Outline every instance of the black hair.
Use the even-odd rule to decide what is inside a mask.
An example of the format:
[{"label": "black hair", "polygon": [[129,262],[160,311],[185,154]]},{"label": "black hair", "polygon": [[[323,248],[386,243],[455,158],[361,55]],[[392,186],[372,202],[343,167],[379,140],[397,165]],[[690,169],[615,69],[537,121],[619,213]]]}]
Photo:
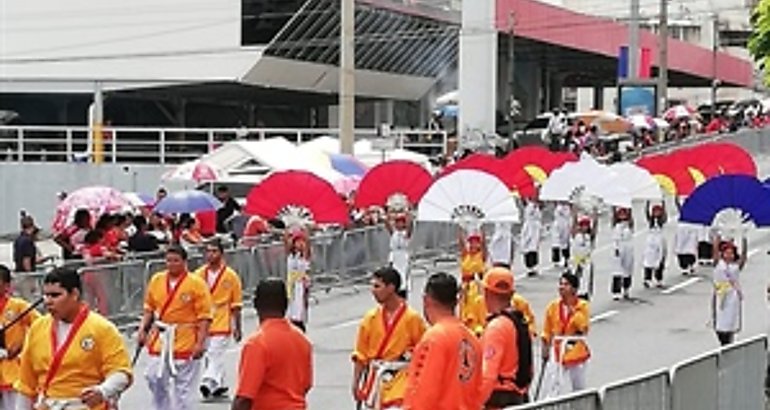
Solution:
[{"label": "black hair", "polygon": [[144,216],[138,215],[133,218],[133,223],[137,230],[141,230],[147,227],[148,226],[148,222],[146,218]]},{"label": "black hair", "polygon": [[572,287],[576,290],[579,289],[580,282],[580,278],[577,275],[567,272],[563,274],[562,273],[561,279],[563,279],[567,281],[570,285]]},{"label": "black hair", "polygon": [[439,272],[430,276],[425,286],[424,293],[443,306],[450,309],[454,309],[457,305],[458,293],[458,285],[455,277],[444,272]]},{"label": "black hair", "polygon": [[80,228],[90,228],[90,226],[86,226],[86,224],[90,224],[91,216],[89,210],[84,208],[82,208],[77,210],[74,216],[74,224]]},{"label": "black hair", "polygon": [[222,193],[229,192],[229,188],[225,185],[221,185],[217,187],[217,192]]},{"label": "black hair", "polygon": [[224,253],[224,246],[221,239],[217,238],[215,238],[207,242],[206,246],[211,247],[216,247],[219,251],[220,253]]},{"label": "black hair", "polygon": [[9,268],[5,265],[4,264],[0,264],[0,281],[5,283],[10,284],[12,280],[11,272]]},{"label": "black hair", "polygon": [[43,281],[44,284],[58,284],[69,293],[71,293],[76,289],[82,294],[82,285],[80,276],[75,269],[64,267],[57,267],[46,275]]},{"label": "black hair", "polygon": [[95,229],[105,231],[113,226],[114,226],[114,219],[112,215],[107,214],[103,214],[98,220],[95,226]]},{"label": "black hair", "polygon": [[83,240],[85,244],[92,245],[97,244],[103,237],[103,232],[99,230],[93,229],[94,230],[89,230],[85,235]]},{"label": "black hair", "polygon": [[268,278],[259,282],[255,291],[254,300],[254,305],[258,313],[271,313],[284,315],[288,306],[288,299],[285,282],[281,279],[275,278]]},{"label": "black hair", "polygon": [[397,270],[391,267],[383,267],[373,272],[372,276],[382,281],[386,285],[393,285],[396,291],[400,290],[401,286],[401,277]]},{"label": "black hair", "polygon": [[178,245],[170,245],[166,250],[166,255],[170,254],[174,254],[179,255],[182,259],[186,261],[188,257],[187,251],[182,247]]}]

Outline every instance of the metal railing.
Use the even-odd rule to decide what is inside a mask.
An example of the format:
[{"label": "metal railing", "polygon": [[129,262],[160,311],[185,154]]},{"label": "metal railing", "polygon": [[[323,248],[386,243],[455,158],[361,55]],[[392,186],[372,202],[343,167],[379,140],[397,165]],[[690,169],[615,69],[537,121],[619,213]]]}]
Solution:
[{"label": "metal railing", "polygon": [[615,410],[624,409],[663,410],[702,410],[757,409],[765,408],[766,403],[764,386],[768,360],[768,335],[760,335],[703,354],[676,364],[669,369],[663,369],[606,385],[597,391],[592,389],[527,405],[507,408],[509,410],[543,410],[566,409]]},{"label": "metal railing", "polygon": [[[357,229],[317,234],[311,237],[312,256],[311,263],[311,276],[313,280],[312,292],[328,292],[333,289],[356,289],[355,285],[368,281],[369,273],[376,268],[387,265],[389,253],[389,234],[381,225]],[[157,254],[145,259],[133,258],[113,263],[86,265],[81,261],[67,262],[66,266],[77,269],[83,281],[83,298],[91,307],[122,327],[134,327],[142,313],[145,287],[152,275],[165,269],[165,261]],[[226,250],[225,257],[229,265],[239,273],[247,300],[259,281],[268,277],[284,277],[286,273],[286,256],[283,243],[275,240],[255,243],[251,246],[239,246]],[[415,263],[431,263],[429,257],[450,254],[456,245],[456,229],[450,224],[420,223],[410,245],[414,249],[413,256]],[[42,280],[47,271],[16,274],[16,293],[30,300],[40,296],[42,287]],[[188,255],[188,266],[191,272],[204,263],[201,251],[193,248]]]},{"label": "metal railing", "polygon": [[[148,127],[102,127],[104,161],[114,163],[148,162],[155,163],[175,163],[195,159],[215,149],[223,143],[239,140],[262,140],[275,137],[283,137],[298,144],[323,136],[339,136],[339,129],[303,128],[170,128]],[[0,161],[86,162],[92,159],[93,153],[91,147],[93,128],[86,126],[0,126]],[[389,137],[397,148],[408,149],[435,154],[446,154],[448,138],[446,131],[428,130],[394,129]],[[378,129],[359,129],[355,131],[355,139],[379,139]]]}]

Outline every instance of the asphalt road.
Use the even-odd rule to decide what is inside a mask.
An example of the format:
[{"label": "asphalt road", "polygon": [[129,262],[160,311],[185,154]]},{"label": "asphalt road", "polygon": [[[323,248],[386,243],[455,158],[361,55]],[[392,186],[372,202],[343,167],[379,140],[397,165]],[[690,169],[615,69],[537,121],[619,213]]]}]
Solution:
[{"label": "asphalt road", "polygon": [[[591,304],[592,324],[589,340],[593,355],[588,368],[588,382],[590,387],[598,387],[609,382],[670,366],[677,362],[718,347],[717,340],[708,324],[711,289],[709,268],[699,268],[696,277],[680,276],[674,255],[669,255],[664,289],[644,289],[642,285],[641,254],[646,230],[638,230],[635,238],[637,267],[630,301],[612,301],[609,291],[609,270],[611,266],[610,234],[607,219],[602,219],[594,258],[597,275],[594,299]],[[318,303],[312,307],[308,334],[314,344],[315,384],[309,397],[311,409],[354,409],[350,393],[352,372],[349,358],[359,320],[374,303],[365,286],[320,296]],[[766,251],[770,246],[770,234],[755,231],[750,240],[751,258],[742,277],[746,298],[744,307],[743,330],[737,337],[741,340],[767,331],[765,296],[766,274],[763,269],[770,261]],[[545,269],[540,276],[532,278],[517,276],[517,291],[530,300],[540,325],[546,304],[555,297],[560,270]],[[124,396],[121,404],[127,408],[139,408],[147,403],[148,390],[143,377],[145,362],[140,360],[137,367],[135,384]],[[431,265],[425,270],[417,272],[412,289],[421,290],[427,273],[442,270],[454,272],[458,269],[455,264]],[[232,382],[236,373],[239,353],[236,345],[227,352],[228,378]],[[245,327],[249,332],[256,328],[254,312],[248,312],[245,318]],[[201,403],[200,409],[228,409],[228,403]],[[410,304],[420,310],[420,295],[415,291],[410,297]],[[673,238],[675,224],[670,222],[665,230],[670,245]],[[547,260],[549,242],[544,241],[540,259]],[[517,256],[515,272],[523,272],[521,258]],[[638,217],[642,215],[641,208],[634,212]],[[639,219],[636,226],[644,226]]]}]

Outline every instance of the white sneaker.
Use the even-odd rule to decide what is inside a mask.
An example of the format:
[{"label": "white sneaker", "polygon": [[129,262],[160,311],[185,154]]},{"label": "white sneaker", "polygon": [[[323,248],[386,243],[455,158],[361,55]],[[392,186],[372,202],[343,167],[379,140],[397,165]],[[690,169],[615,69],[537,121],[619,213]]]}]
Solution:
[{"label": "white sneaker", "polygon": [[619,294],[613,294],[612,298],[613,298],[614,301],[619,301],[621,299],[621,295]]}]

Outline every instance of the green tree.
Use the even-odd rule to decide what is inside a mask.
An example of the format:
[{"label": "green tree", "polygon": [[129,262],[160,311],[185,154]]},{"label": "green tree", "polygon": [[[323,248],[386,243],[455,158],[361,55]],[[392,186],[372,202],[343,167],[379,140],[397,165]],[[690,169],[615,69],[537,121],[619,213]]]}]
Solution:
[{"label": "green tree", "polygon": [[753,29],[748,44],[749,51],[765,72],[765,83],[770,85],[770,72],[766,69],[770,60],[770,0],[760,0],[753,11],[751,17],[751,21]]}]

